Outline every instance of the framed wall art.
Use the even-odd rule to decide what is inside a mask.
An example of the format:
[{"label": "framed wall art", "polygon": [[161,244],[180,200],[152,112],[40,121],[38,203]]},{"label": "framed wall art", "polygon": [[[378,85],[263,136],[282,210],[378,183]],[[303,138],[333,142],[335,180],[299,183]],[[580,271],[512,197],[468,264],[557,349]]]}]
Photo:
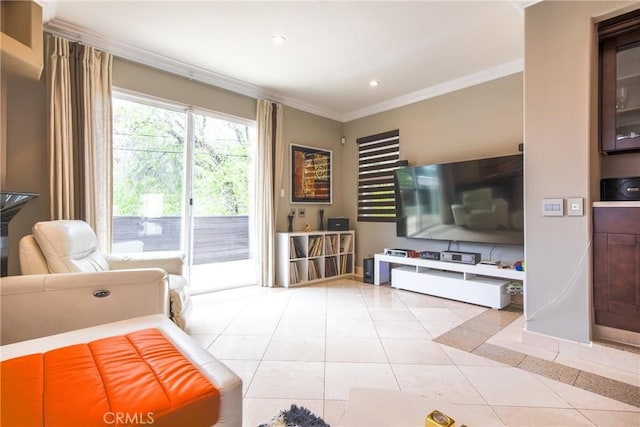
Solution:
[{"label": "framed wall art", "polygon": [[290,160],[291,164],[291,203],[321,203],[332,204],[332,151],[291,144]]}]

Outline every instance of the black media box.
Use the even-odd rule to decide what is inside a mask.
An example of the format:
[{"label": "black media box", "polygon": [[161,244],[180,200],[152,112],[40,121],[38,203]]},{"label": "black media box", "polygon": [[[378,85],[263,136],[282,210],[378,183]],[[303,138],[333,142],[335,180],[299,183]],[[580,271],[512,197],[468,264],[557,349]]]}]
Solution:
[{"label": "black media box", "polygon": [[363,282],[371,284],[375,283],[374,282],[374,258],[366,258],[364,259],[363,260]]},{"label": "black media box", "polygon": [[601,201],[640,201],[640,177],[630,177],[626,178],[607,178],[601,180]]},{"label": "black media box", "polygon": [[341,218],[328,218],[328,227],[327,227],[329,231],[348,231],[349,229],[349,218],[343,217],[339,217]]}]

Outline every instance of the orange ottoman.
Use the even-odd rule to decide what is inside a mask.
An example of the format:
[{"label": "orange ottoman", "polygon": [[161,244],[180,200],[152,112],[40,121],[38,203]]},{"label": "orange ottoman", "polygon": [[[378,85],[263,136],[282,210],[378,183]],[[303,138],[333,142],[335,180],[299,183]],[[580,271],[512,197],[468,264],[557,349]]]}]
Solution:
[{"label": "orange ottoman", "polygon": [[0,425],[57,426],[151,425],[156,426],[211,426],[217,422],[220,412],[220,391],[157,329],[153,328],[101,339],[84,344],[78,344],[6,360],[0,363],[1,399]]}]

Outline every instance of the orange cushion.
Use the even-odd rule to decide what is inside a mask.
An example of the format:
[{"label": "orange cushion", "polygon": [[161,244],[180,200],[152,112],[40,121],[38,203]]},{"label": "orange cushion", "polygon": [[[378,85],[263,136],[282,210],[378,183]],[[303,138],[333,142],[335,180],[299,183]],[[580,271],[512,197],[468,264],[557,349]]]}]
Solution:
[{"label": "orange cushion", "polygon": [[63,426],[145,425],[162,426],[180,425],[189,426],[209,426],[215,424],[219,415],[219,390],[156,329],[148,329],[121,336],[116,336],[57,349],[41,354],[34,354],[4,361],[0,364],[1,400],[0,425]]}]

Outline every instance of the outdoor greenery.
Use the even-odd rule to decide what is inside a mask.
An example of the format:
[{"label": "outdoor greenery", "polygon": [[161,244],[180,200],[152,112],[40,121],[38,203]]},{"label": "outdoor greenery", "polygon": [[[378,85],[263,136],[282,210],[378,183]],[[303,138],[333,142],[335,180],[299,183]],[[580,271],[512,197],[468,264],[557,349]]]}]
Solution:
[{"label": "outdoor greenery", "polygon": [[253,128],[223,120],[200,115],[194,115],[195,158],[194,181],[194,212],[196,216],[222,215],[228,216],[249,215],[249,200],[250,152]]},{"label": "outdoor greenery", "polygon": [[[114,165],[114,216],[181,216],[182,212],[186,141],[186,126],[187,114],[183,111],[175,111],[116,98],[113,103]],[[227,216],[248,215],[248,193],[251,144],[254,128],[204,115],[193,114],[194,148],[193,191],[194,215],[199,216]]]}]

